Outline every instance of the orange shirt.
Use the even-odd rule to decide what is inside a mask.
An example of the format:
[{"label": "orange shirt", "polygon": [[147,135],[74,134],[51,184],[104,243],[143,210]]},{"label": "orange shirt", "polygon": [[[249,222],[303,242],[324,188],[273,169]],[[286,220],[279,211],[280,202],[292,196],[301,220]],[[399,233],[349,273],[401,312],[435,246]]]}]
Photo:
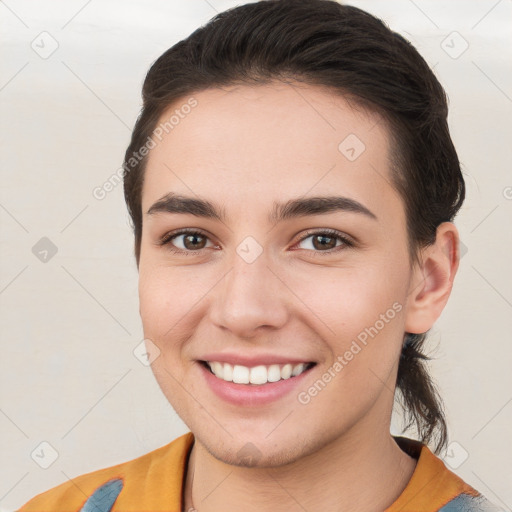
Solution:
[{"label": "orange shirt", "polygon": [[[36,496],[20,508],[20,512],[182,512],[182,492],[187,459],[194,440],[193,434],[189,432],[170,443],[135,459],[113,466],[81,475]],[[446,467],[440,458],[433,454],[428,447],[417,441],[403,437],[393,436],[401,449],[418,460],[415,470],[407,486],[395,502],[383,512],[469,512],[500,511],[479,493]]]}]

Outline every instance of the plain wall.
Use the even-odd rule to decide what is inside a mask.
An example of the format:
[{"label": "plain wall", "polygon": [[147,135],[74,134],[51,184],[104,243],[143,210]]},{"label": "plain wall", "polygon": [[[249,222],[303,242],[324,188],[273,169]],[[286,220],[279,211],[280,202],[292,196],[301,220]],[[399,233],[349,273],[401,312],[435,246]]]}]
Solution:
[{"label": "plain wall", "polygon": [[[121,183],[100,201],[93,196],[94,187],[101,187],[119,169],[141,103],[140,90],[147,68],[161,53],[219,12],[237,4],[233,1],[74,1],[36,2],[0,2],[2,57],[0,71],[1,168],[2,174],[0,204],[1,239],[0,284],[2,352],[0,374],[0,429],[2,437],[0,484],[0,511],[14,510],[34,495],[78,475],[129,460],[168,443],[188,430],[163,396],[150,370],[132,354],[143,338],[138,309],[137,273],[132,251],[133,243]],[[511,334],[512,324],[512,273],[510,269],[512,202],[512,72],[511,1],[472,1],[396,0],[349,2],[383,18],[395,30],[407,37],[431,65],[447,92],[450,102],[450,126],[467,182],[467,200],[456,220],[466,252],[463,256],[450,302],[432,332],[430,345],[435,351],[431,369],[445,402],[452,444],[444,459],[458,475],[508,511],[512,506],[512,420]],[[30,455],[44,441],[56,449],[58,458],[47,470],[39,466]]]}]

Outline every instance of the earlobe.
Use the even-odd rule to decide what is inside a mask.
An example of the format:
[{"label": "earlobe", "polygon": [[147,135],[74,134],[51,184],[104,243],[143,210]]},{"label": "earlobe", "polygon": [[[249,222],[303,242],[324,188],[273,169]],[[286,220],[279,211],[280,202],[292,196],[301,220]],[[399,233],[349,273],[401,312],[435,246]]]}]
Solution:
[{"label": "earlobe", "polygon": [[454,278],[458,268],[460,256],[459,249],[459,237],[457,229],[452,222],[444,222],[438,226],[435,242],[421,251],[420,264],[416,265],[413,271],[407,303],[405,330],[410,333],[423,333],[428,331],[441,314],[449,298],[453,284]]}]

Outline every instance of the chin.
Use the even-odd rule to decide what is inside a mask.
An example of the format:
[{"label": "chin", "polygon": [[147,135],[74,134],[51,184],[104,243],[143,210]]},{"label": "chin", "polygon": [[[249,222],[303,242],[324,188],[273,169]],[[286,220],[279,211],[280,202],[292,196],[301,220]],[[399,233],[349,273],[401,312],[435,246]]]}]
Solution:
[{"label": "chin", "polygon": [[308,442],[301,438],[294,438],[287,432],[281,439],[276,435],[272,440],[272,436],[262,436],[258,439],[248,440],[247,436],[230,438],[227,434],[225,441],[219,442],[218,436],[214,438],[207,435],[206,439],[199,434],[195,434],[196,439],[206,450],[212,456],[219,461],[232,466],[251,468],[274,468],[289,465],[315,452],[325,444],[324,439],[313,439]]}]

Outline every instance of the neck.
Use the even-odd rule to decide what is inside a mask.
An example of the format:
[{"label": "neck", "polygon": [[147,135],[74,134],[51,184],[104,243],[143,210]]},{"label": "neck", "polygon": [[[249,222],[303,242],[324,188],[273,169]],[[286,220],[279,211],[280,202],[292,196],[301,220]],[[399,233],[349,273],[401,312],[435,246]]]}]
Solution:
[{"label": "neck", "polygon": [[[335,510],[341,512],[362,512],[386,509],[397,499],[411,478],[417,461],[401,450],[387,430],[383,435],[358,436],[352,431],[329,443],[313,454],[283,466],[268,468],[249,468],[229,465],[213,457],[196,439],[190,455],[185,488],[185,511],[216,512],[227,510],[244,510],[244,512],[269,511],[275,512],[301,510]],[[359,424],[358,435],[362,432]]]}]

